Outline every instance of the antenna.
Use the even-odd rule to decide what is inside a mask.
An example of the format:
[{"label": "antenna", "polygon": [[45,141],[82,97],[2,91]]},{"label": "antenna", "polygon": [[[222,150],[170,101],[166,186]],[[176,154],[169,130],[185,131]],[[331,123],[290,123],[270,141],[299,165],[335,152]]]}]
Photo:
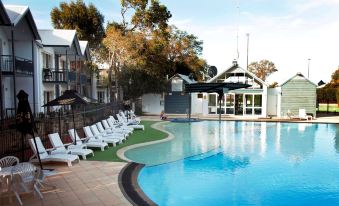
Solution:
[{"label": "antenna", "polygon": [[239,58],[239,26],[240,22],[239,24],[240,20],[239,21],[240,17],[240,11],[239,0],[236,0],[237,17],[237,44],[236,59],[238,62]]}]

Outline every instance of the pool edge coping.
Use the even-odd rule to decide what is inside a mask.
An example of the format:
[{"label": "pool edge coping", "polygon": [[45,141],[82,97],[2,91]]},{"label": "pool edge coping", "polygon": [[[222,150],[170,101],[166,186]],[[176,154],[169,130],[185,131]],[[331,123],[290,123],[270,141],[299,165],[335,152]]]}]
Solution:
[{"label": "pool edge coping", "polygon": [[136,162],[131,162],[126,164],[120,172],[118,178],[118,184],[121,191],[125,198],[133,205],[158,206],[157,205],[157,204],[150,199],[143,191],[139,185],[137,179],[138,175],[143,167],[145,166],[144,164],[134,163]]},{"label": "pool edge coping", "polygon": [[136,144],[127,146],[120,149],[116,152],[117,156],[121,159],[127,162],[135,162],[125,156],[125,152],[131,149],[136,149],[134,148],[142,147],[146,146],[160,143],[169,141],[175,138],[175,136],[171,133],[159,127],[160,125],[170,123],[167,121],[163,121],[165,122],[157,122],[151,125],[151,128],[158,130],[167,134],[168,135],[166,138],[159,140],[152,141],[141,143]]}]

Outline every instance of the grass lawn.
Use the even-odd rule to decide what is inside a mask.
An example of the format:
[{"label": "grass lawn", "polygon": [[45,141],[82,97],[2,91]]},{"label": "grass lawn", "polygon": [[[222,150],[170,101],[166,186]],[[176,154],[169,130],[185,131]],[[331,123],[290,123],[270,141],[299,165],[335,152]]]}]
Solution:
[{"label": "grass lawn", "polygon": [[[339,112],[339,108],[337,104],[329,104],[329,112]],[[327,104],[319,104],[319,111],[326,112],[327,110]]]},{"label": "grass lawn", "polygon": [[86,160],[101,161],[121,162],[124,161],[120,159],[116,154],[119,149],[130,145],[141,143],[163,139],[167,137],[167,134],[163,132],[151,128],[151,125],[156,123],[158,122],[152,121],[141,121],[141,125],[142,123],[145,127],[145,131],[139,130],[134,130],[133,134],[128,137],[127,141],[122,144],[117,145],[117,146],[112,148],[111,143],[109,148],[104,151],[99,150],[101,149],[94,150],[95,155],[94,157],[88,156]]}]

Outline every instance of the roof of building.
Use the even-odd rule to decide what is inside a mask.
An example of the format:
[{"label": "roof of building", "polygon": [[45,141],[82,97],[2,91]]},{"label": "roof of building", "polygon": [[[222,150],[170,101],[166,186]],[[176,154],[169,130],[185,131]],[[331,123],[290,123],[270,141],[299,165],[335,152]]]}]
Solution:
[{"label": "roof of building", "polygon": [[76,34],[76,30],[72,30],[56,29],[52,29],[40,30],[39,28],[39,33],[41,37],[42,44],[45,46],[60,46],[71,47],[72,44],[74,40]]},{"label": "roof of building", "polygon": [[9,18],[5,8],[1,0],[0,2],[0,24],[3,25],[10,25],[11,23],[10,18]]},{"label": "roof of building", "polygon": [[211,83],[218,79],[219,77],[232,70],[237,70],[248,74],[254,78],[256,80],[262,84],[268,86],[266,82],[265,82],[261,79],[256,76],[256,75],[249,71],[245,69],[244,69],[237,64],[237,62],[233,62],[233,65],[221,72],[220,73],[209,80],[206,82]]},{"label": "roof of building", "polygon": [[178,77],[182,79],[187,83],[190,84],[195,83],[197,82],[193,79],[190,79],[189,76],[177,73],[178,74],[173,75],[169,80],[173,79],[174,77]]},{"label": "roof of building", "polygon": [[76,30],[55,29],[42,29],[44,30],[39,30],[39,33],[41,37],[41,41],[43,46],[50,47],[64,47],[71,48],[73,44],[75,45],[77,54],[82,54],[79,41],[76,34]]},{"label": "roof of building", "polygon": [[7,14],[10,20],[11,24],[13,24],[15,27],[22,19],[26,18],[29,24],[35,39],[39,40],[40,38],[40,36],[34,20],[30,10],[28,6],[14,5],[4,5]]},{"label": "roof of building", "polygon": [[304,76],[302,73],[299,72],[293,76],[281,84],[280,86],[283,86],[284,85],[293,79],[304,79],[311,83],[312,84],[317,87],[317,84],[316,84]]}]

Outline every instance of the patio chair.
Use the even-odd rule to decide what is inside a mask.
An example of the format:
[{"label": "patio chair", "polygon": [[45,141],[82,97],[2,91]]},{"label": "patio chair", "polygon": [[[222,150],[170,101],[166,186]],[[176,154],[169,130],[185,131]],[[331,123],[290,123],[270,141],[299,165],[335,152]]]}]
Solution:
[{"label": "patio chair", "polygon": [[[91,130],[94,135],[95,136],[99,136],[107,142],[110,141],[109,143],[115,142],[115,144],[118,144],[123,142],[121,141],[125,139],[125,135],[111,134],[107,135],[107,134],[100,133],[96,125],[97,124],[94,124],[90,126],[90,128]],[[107,140],[109,141],[106,141]]]},{"label": "patio chair", "polygon": [[33,193],[38,195],[40,199],[44,199],[38,187],[39,182],[38,178],[41,174],[41,170],[30,163],[26,162],[18,164],[12,168],[11,175],[12,173],[11,189],[14,193],[20,205],[24,205],[20,197],[21,192],[22,193]]},{"label": "patio chair", "polygon": [[19,163],[19,159],[17,157],[13,156],[7,156],[0,159],[0,166],[1,168],[13,166],[18,164]]},{"label": "patio chair", "polygon": [[86,136],[86,138],[93,138],[106,143],[110,143],[115,147],[117,143],[119,143],[120,140],[116,139],[112,140],[113,139],[105,139],[100,135],[93,134],[93,133],[90,127],[88,126],[84,127],[83,128],[84,132]]},{"label": "patio chair", "polygon": [[[46,150],[41,141],[40,137],[35,137],[39,154],[42,163],[43,162],[51,162],[49,161],[58,162],[66,162],[70,168],[71,165],[72,167],[72,162],[77,160],[78,162],[80,161],[78,156],[76,155],[60,153],[57,152],[59,151],[53,152],[54,148],[53,150]],[[33,139],[29,139],[29,144],[34,153],[32,157],[30,158],[30,162],[38,162],[37,153],[37,151]],[[49,151],[50,153],[47,152]]]},{"label": "patio chair", "polygon": [[[85,160],[87,155],[93,154],[91,155],[94,156],[93,150],[89,149],[82,148],[76,145],[71,144],[73,143],[67,144],[63,144],[63,143],[58,133],[54,133],[52,134],[48,134],[48,136],[50,140],[51,143],[55,149],[55,151],[60,151],[60,153],[63,152],[67,154],[69,153],[72,154],[80,156]],[[65,147],[66,145],[67,147],[67,148]]]},{"label": "patio chair", "polygon": [[139,129],[144,130],[144,125],[136,124],[132,124],[125,122],[123,118],[118,114],[116,115],[120,123],[122,123],[122,124],[132,128],[135,129]]},{"label": "patio chair", "polygon": [[[108,144],[99,140],[92,138],[80,138],[75,130],[76,140],[76,145],[78,145],[84,148],[90,147],[91,148],[100,148],[102,152],[103,150],[104,152],[105,147],[108,147]],[[74,129],[69,129],[71,130],[68,130],[69,135],[73,142],[73,144],[75,139],[74,136]]]},{"label": "patio chair", "polygon": [[108,135],[113,134],[113,135],[117,134],[118,135],[122,135],[124,136],[124,140],[126,140],[128,135],[129,135],[129,133],[122,130],[112,129],[105,129],[102,124],[101,122],[97,122],[96,125],[100,133]]},{"label": "patio chair", "polygon": [[306,112],[306,110],[304,109],[299,109],[299,116],[297,116],[301,119],[299,120],[312,120],[313,119],[311,115],[307,115]]}]

